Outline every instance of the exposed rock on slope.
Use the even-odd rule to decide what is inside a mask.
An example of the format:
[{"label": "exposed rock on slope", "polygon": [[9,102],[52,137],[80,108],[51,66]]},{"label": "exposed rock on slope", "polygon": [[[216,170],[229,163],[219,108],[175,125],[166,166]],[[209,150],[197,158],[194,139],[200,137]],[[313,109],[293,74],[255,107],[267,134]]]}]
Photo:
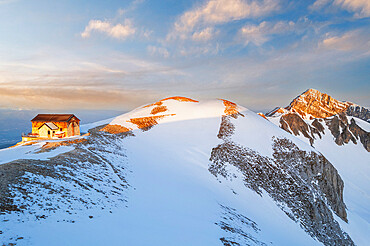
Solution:
[{"label": "exposed rock on slope", "polygon": [[346,114],[349,116],[353,116],[363,120],[367,122],[370,122],[370,110],[364,107],[363,107],[356,105],[351,105],[351,106],[347,108]]},{"label": "exposed rock on slope", "polygon": [[344,185],[342,180],[335,168],[321,155],[300,150],[294,143],[287,139],[273,139],[273,158],[262,156],[257,152],[236,143],[231,139],[235,131],[235,127],[232,121],[238,118],[235,116],[223,116],[220,127],[218,137],[225,142],[212,149],[210,160],[213,162],[209,167],[209,171],[216,176],[221,175],[224,177],[232,177],[233,174],[228,172],[227,165],[233,165],[241,171],[244,176],[244,182],[247,187],[262,195],[262,190],[266,191],[277,203],[286,214],[301,225],[308,233],[326,245],[355,245],[350,238],[340,227],[337,221],[333,218],[328,204],[337,215],[345,221],[347,221],[347,216],[343,199],[343,189]]},{"label": "exposed rock on slope", "polygon": [[357,140],[358,138],[362,144],[367,151],[370,152],[370,132],[367,132],[361,128],[357,125],[354,119],[351,119],[351,122],[349,126],[349,130]]},{"label": "exposed rock on slope", "polygon": [[298,114],[294,113],[288,113],[283,115],[282,115],[280,119],[281,128],[288,132],[297,136],[297,135],[302,134],[307,138],[308,138],[311,144],[314,142],[313,129],[316,129],[308,125]]},{"label": "exposed rock on slope", "polygon": [[122,139],[131,133],[115,135],[107,135],[91,129],[91,136],[85,141],[75,144],[75,150],[62,154],[52,158],[48,161],[36,160],[26,160],[22,159],[0,165],[0,214],[6,214],[15,211],[30,214],[36,219],[45,218],[51,215],[57,210],[64,210],[67,218],[76,213],[76,211],[87,210],[94,207],[100,207],[107,210],[125,202],[125,191],[129,186],[126,180],[127,171],[125,167],[125,157],[124,150],[117,143],[114,139]]},{"label": "exposed rock on slope", "polygon": [[220,238],[220,240],[224,246],[241,245],[252,245],[267,246],[267,244],[257,239],[252,233],[257,234],[260,230],[255,222],[251,220],[247,217],[239,213],[234,209],[226,206],[220,205],[223,211],[223,215],[221,221],[214,223],[217,225],[229,235],[225,237]]}]

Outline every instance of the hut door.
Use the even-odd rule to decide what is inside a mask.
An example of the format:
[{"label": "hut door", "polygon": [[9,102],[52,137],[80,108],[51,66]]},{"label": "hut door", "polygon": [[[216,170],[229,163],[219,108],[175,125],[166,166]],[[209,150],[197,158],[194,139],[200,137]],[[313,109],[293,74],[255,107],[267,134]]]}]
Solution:
[{"label": "hut door", "polygon": [[75,130],[74,127],[74,125],[75,127],[74,122],[72,122],[72,136],[76,135],[75,134]]}]

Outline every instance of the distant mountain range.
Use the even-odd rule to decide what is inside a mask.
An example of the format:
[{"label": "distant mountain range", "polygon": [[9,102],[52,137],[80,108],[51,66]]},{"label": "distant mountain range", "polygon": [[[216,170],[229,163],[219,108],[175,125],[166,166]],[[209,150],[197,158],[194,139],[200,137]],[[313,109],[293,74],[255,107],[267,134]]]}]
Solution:
[{"label": "distant mountain range", "polygon": [[65,140],[57,144],[48,140],[18,146],[0,151],[0,243],[23,245],[264,245],[367,245],[370,240],[370,185],[368,177],[370,173],[370,127],[369,110],[353,103],[339,101],[314,89],[310,89],[294,99],[286,108],[277,108],[266,114],[257,114],[228,100],[199,101],[182,97],[171,97],[141,107],[112,119],[82,126],[82,131],[89,132],[86,136]]}]

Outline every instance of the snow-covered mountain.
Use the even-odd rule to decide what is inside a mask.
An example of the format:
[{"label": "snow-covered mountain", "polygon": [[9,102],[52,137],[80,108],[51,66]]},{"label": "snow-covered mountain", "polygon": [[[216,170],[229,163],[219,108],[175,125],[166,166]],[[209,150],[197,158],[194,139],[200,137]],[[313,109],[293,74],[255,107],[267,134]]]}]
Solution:
[{"label": "snow-covered mountain", "polygon": [[326,118],[340,113],[345,112],[350,116],[354,116],[368,122],[370,121],[370,110],[364,107],[362,107],[351,102],[346,102],[339,101],[326,94],[314,89],[308,89],[300,95],[294,99],[288,106],[284,108],[278,107],[265,115],[269,116],[273,116],[277,117],[283,114],[291,113],[295,113],[299,115],[305,119]]},{"label": "snow-covered mountain", "polygon": [[[369,182],[367,178],[369,154],[359,140],[345,144],[359,153],[360,163],[336,163],[335,154],[326,156],[323,150],[316,147],[317,141],[311,146],[306,138],[290,134],[254,112],[225,100],[201,101],[180,97],[172,97],[139,108],[110,120],[81,127],[91,135],[58,143],[41,142],[31,145],[22,145],[0,151],[0,242],[4,244],[31,245],[352,245],[365,245],[370,241],[368,208],[369,204]],[[269,119],[276,123],[286,114],[274,117],[270,114]],[[358,123],[356,117],[355,124],[368,126],[366,121]],[[363,176],[357,180],[356,172]],[[352,195],[346,191],[356,189]],[[300,117],[304,122],[312,120]]]},{"label": "snow-covered mountain", "polygon": [[353,240],[366,246],[366,241],[363,241],[360,231],[364,229],[370,232],[370,212],[369,208],[370,180],[369,178],[370,170],[370,110],[366,108],[350,102],[341,102],[325,94],[313,89],[309,89],[296,98],[286,108],[278,108],[266,114],[267,118],[272,122],[283,129],[311,145],[328,159],[335,167],[344,181],[344,200],[347,206],[348,220],[348,224],[343,224],[343,228],[354,231],[350,234]]}]

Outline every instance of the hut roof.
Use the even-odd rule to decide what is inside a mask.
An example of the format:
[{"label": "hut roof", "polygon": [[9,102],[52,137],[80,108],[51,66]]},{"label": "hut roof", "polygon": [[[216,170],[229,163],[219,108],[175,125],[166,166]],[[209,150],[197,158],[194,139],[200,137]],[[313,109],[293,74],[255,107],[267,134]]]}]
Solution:
[{"label": "hut roof", "polygon": [[32,122],[68,122],[75,118],[75,120],[81,121],[73,114],[39,114],[30,121]]},{"label": "hut roof", "polygon": [[58,126],[57,127],[54,123],[50,122],[46,122],[48,123],[44,123],[39,129],[44,125],[45,125],[51,129],[52,130],[58,130],[59,129]]}]

